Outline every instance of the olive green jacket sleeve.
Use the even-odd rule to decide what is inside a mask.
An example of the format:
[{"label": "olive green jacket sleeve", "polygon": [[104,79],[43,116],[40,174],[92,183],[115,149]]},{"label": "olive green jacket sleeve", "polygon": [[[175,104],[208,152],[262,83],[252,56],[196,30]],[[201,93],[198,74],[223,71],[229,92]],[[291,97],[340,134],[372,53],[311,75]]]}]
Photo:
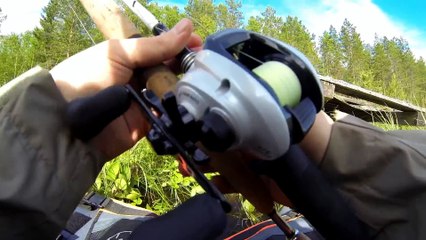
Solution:
[{"label": "olive green jacket sleeve", "polygon": [[64,119],[64,114],[67,104],[55,84],[48,71],[40,68],[34,68],[1,88],[0,89],[0,235],[2,239],[54,239],[61,229],[84,194],[91,186],[104,163],[104,158],[96,151],[80,141],[72,137]]},{"label": "olive green jacket sleeve", "polygon": [[394,131],[386,132],[354,117],[348,116],[334,124],[327,153],[320,166],[322,170],[336,185],[341,194],[352,204],[358,217],[373,229],[375,239],[426,239],[426,131]]}]

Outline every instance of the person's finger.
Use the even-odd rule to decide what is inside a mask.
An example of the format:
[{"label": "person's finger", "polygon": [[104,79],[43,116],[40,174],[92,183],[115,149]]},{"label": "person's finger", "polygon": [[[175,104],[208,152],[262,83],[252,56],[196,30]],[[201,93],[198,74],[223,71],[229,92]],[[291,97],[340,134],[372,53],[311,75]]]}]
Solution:
[{"label": "person's finger", "polygon": [[[202,40],[200,36],[194,33],[193,32],[188,43],[186,47],[195,52],[202,50],[202,44],[203,44]],[[182,73],[182,70],[179,62],[174,58],[162,62],[165,64],[177,75]]]},{"label": "person's finger", "polygon": [[[176,26],[169,31],[155,37],[130,39],[120,41],[116,40],[110,40],[111,53],[115,53],[116,55],[111,55],[110,58],[118,63],[126,66],[132,68],[152,66],[172,58],[180,52],[191,40],[191,35],[193,30],[193,26],[190,20],[186,19],[182,19]],[[198,44],[198,40],[194,39],[191,44]],[[121,51],[117,50],[121,48]]]},{"label": "person's finger", "polygon": [[198,34],[194,33],[192,33],[189,41],[187,45],[187,47],[195,51],[200,49],[202,47],[203,43],[202,39],[201,38]]}]

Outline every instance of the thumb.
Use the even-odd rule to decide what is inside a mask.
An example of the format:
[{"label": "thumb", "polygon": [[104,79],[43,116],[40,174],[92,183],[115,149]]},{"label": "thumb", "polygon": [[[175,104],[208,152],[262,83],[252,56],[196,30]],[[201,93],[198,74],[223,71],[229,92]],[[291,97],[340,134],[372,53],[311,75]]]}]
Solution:
[{"label": "thumb", "polygon": [[187,45],[190,40],[193,29],[193,26],[191,21],[187,19],[182,19],[179,23],[174,26],[171,30],[158,36],[145,38],[131,39],[124,40],[122,46],[122,56],[118,56],[123,60],[121,62],[126,66],[132,68],[152,66],[174,57]]}]

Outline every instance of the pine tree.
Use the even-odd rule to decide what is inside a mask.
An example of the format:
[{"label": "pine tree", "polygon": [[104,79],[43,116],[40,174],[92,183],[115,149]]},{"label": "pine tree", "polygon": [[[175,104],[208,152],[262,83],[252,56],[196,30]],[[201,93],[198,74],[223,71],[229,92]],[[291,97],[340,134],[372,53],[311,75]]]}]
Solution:
[{"label": "pine tree", "polygon": [[371,89],[376,90],[381,89],[381,93],[386,86],[383,84],[389,82],[391,78],[392,80],[391,60],[388,55],[385,44],[388,41],[386,37],[380,39],[376,36],[373,48],[372,55],[371,67],[373,74],[374,83]]},{"label": "pine tree", "polygon": [[281,31],[283,24],[284,23],[282,18],[276,15],[276,10],[271,7],[268,6],[261,14],[261,16],[251,17],[248,22],[248,24],[246,27],[247,30],[253,31],[275,38],[279,38],[281,35]]},{"label": "pine tree", "polygon": [[360,36],[360,34],[356,32],[355,26],[346,19],[345,19],[341,28],[339,37],[343,59],[343,65],[345,68],[345,72],[343,76],[344,79],[353,83],[358,84],[362,82],[364,75],[369,75],[369,63],[371,57],[369,53],[365,48]]},{"label": "pine tree", "polygon": [[95,25],[78,0],[71,0],[66,2],[58,0],[51,0],[48,5],[44,8],[40,22],[41,27],[34,30],[35,37],[36,37],[39,50],[40,50],[37,55],[37,60],[43,67],[50,68],[64,59],[102,40],[101,33],[97,30]]},{"label": "pine tree", "polygon": [[336,30],[333,26],[330,26],[329,30],[323,33],[324,34],[320,37],[319,44],[320,42],[319,50],[321,61],[320,67],[319,68],[320,74],[327,75],[325,76],[330,76],[336,79],[343,79],[344,75],[343,57],[341,49],[342,48],[340,44],[339,37]]},{"label": "pine tree", "polygon": [[315,43],[315,36],[309,33],[307,29],[297,17],[288,16],[285,21],[282,25],[280,30],[281,34],[278,39],[294,47],[304,54],[311,62],[315,67],[319,67],[319,58],[316,50]]}]

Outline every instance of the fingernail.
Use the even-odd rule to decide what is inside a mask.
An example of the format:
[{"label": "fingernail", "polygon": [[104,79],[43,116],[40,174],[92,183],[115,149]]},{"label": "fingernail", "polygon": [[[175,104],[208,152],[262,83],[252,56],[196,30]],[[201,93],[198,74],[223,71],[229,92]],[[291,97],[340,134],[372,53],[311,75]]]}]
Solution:
[{"label": "fingernail", "polygon": [[173,31],[178,34],[182,33],[183,32],[184,32],[187,27],[188,26],[187,21],[186,19],[184,19],[180,20],[173,28],[172,31]]}]

